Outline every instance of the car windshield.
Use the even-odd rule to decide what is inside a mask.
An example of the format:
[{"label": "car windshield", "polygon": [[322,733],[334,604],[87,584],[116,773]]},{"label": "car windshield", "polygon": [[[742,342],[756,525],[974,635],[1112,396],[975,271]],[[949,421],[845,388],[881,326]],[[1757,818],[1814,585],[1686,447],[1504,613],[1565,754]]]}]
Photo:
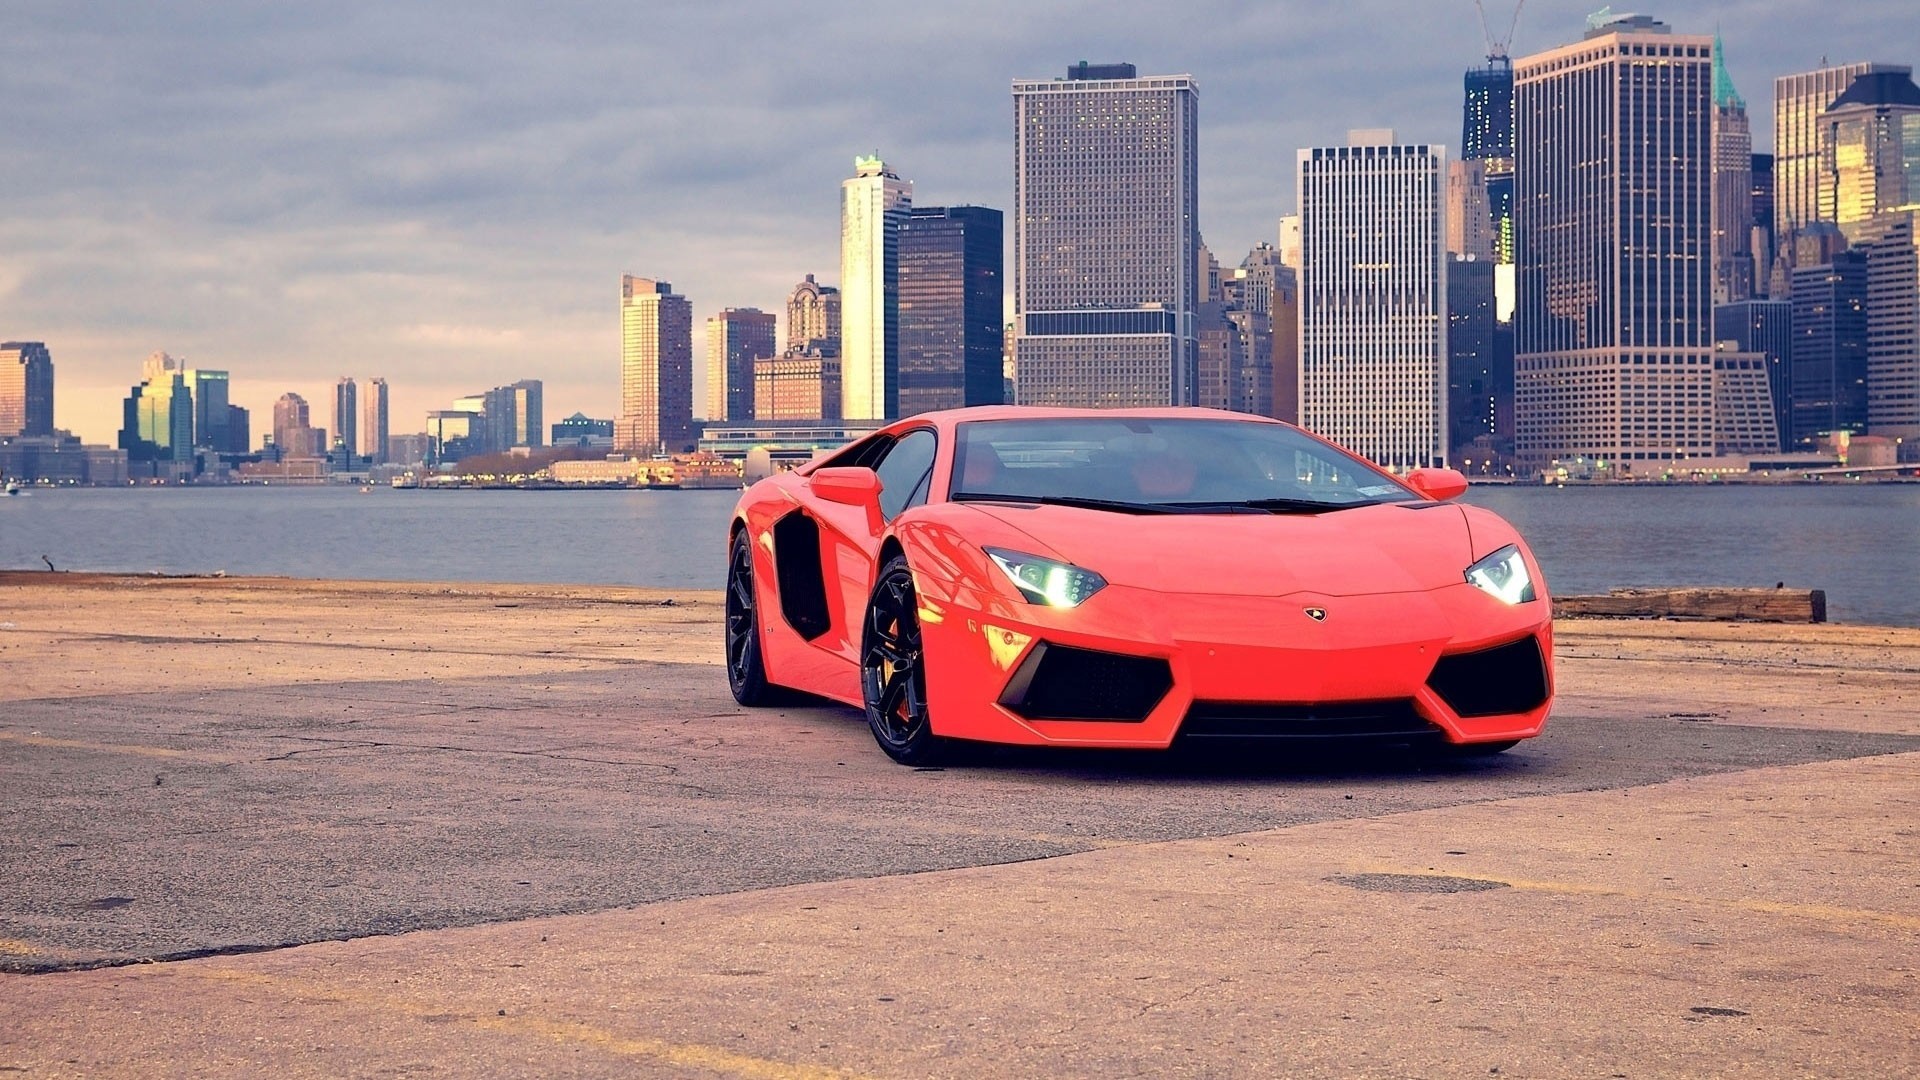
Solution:
[{"label": "car windshield", "polygon": [[1353,456],[1282,424],[1211,418],[1069,417],[974,421],[959,425],[950,498],[956,501],[1044,502],[1136,513],[1205,512],[1313,512],[1419,499],[1418,494]]}]

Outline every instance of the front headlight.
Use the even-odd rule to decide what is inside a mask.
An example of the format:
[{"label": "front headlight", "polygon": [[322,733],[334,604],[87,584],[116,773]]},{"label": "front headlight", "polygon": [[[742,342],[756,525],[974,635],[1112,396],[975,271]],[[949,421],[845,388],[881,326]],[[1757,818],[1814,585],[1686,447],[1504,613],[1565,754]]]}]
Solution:
[{"label": "front headlight", "polygon": [[1464,572],[1466,581],[1508,604],[1517,604],[1534,600],[1536,596],[1535,588],[1524,559],[1516,545],[1508,545],[1475,563]]},{"label": "front headlight", "polygon": [[1105,586],[1107,582],[1099,574],[1072,565],[1004,549],[986,548],[986,552],[995,565],[1003,572],[1028,602],[1066,608],[1077,606]]}]

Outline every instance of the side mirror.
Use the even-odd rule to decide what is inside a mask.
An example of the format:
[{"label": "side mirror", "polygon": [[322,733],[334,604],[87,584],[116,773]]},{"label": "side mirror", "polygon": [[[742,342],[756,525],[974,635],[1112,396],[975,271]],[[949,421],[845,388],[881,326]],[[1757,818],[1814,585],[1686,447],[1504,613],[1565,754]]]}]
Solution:
[{"label": "side mirror", "polygon": [[1407,483],[1416,491],[1436,501],[1446,501],[1456,498],[1465,493],[1469,484],[1464,474],[1456,470],[1440,468],[1422,468],[1413,470],[1407,477]]},{"label": "side mirror", "polygon": [[862,467],[835,467],[816,470],[810,477],[811,487],[814,493],[826,501],[853,506],[877,505],[882,486],[874,470]]}]

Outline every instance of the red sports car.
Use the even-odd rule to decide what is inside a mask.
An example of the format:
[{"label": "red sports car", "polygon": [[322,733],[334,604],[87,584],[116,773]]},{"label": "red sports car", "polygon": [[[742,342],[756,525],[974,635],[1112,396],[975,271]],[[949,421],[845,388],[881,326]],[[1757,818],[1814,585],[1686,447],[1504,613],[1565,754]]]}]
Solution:
[{"label": "red sports car", "polygon": [[1542,731],[1552,695],[1550,604],[1538,565],[1513,527],[1490,511],[1451,502],[1467,485],[1454,470],[1420,469],[1401,479],[1291,424],[1237,413],[1185,408],[1102,411],[990,406],[911,416],[822,459],[754,484],[741,497],[731,521],[725,648],[732,693],[745,706],[773,703],[788,688],[862,707],[881,749],[902,764],[928,764],[959,740],[1028,745],[1165,748],[1176,739],[1367,737],[1495,753]]}]

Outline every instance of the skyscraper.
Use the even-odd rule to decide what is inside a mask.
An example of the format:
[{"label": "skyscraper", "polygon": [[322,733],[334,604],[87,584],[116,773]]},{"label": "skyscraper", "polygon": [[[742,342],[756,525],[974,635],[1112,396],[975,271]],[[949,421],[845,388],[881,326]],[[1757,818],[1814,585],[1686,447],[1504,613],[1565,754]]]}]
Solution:
[{"label": "skyscraper", "polygon": [[841,338],[841,303],[839,289],[818,283],[812,274],[807,274],[802,282],[795,286],[787,301],[787,320],[786,351],[794,353],[814,352],[824,355],[838,356]]},{"label": "skyscraper", "polygon": [[143,363],[143,381],[133,387],[123,403],[123,423],[118,442],[119,448],[127,451],[130,463],[146,463],[146,468],[134,470],[149,477],[167,475],[157,463],[191,461],[193,456],[194,411],[191,388],[186,379],[183,365],[164,352],[154,352]]},{"label": "skyscraper", "polygon": [[323,433],[311,427],[309,405],[298,393],[288,392],[275,401],[273,431],[274,444],[282,457],[315,457],[324,455]]},{"label": "skyscraper", "polygon": [[997,209],[977,206],[913,207],[901,235],[898,280],[899,329],[898,416],[907,416],[934,410],[1002,402],[1001,348],[1004,316],[1003,259],[1003,214]]},{"label": "skyscraper", "polygon": [[737,423],[754,420],[754,360],[775,355],[776,319],[773,314],[754,308],[728,308],[707,320],[706,379],[706,418]]},{"label": "skyscraper", "polygon": [[[1489,56],[1487,66],[1467,71],[1464,81],[1465,96],[1461,160],[1481,163],[1496,264],[1513,264],[1514,138],[1514,75],[1511,58],[1499,52]],[[1472,249],[1456,248],[1463,254],[1476,254]]]},{"label": "skyscraper", "polygon": [[1867,375],[1867,265],[1864,253],[1851,250],[1833,255],[1828,263],[1811,266],[1803,255],[1792,273],[1791,443],[1795,449],[1814,449],[1822,439],[1841,433],[1860,434],[1867,430],[1868,412]]},{"label": "skyscraper", "polygon": [[1716,342],[1734,342],[1740,352],[1760,354],[1765,359],[1776,430],[1783,441],[1791,442],[1792,420],[1791,360],[1793,339],[1791,303],[1785,300],[1751,299],[1714,308],[1714,338]]},{"label": "skyscraper", "polygon": [[1745,103],[1736,90],[1725,65],[1723,45],[1716,34],[1713,46],[1713,73],[1712,122],[1713,156],[1712,247],[1714,271],[1713,302],[1723,304],[1747,299],[1754,293],[1755,269],[1752,250],[1752,137]]},{"label": "skyscraper", "polygon": [[1750,245],[1755,267],[1754,296],[1774,296],[1772,278],[1777,252],[1774,201],[1774,156],[1770,154],[1753,154],[1750,160],[1752,233]]},{"label": "skyscraper", "polygon": [[1391,129],[1351,131],[1347,146],[1298,150],[1302,247],[1301,308],[1302,424],[1381,465],[1399,469],[1441,465],[1447,456],[1445,201],[1446,150],[1439,145],[1399,143]]},{"label": "skyscraper", "polygon": [[621,452],[650,456],[662,450],[677,452],[694,441],[692,418],[692,314],[689,300],[672,292],[671,283],[623,275],[621,298],[622,334],[622,387],[621,414],[616,421],[615,448]]},{"label": "skyscraper", "polygon": [[359,445],[358,434],[358,398],[356,381],[350,377],[341,377],[335,387],[333,410],[334,446],[343,451],[349,465]]},{"label": "skyscraper", "polygon": [[[1485,163],[1474,158],[1449,162],[1447,182],[1446,249],[1451,254],[1493,264],[1495,253],[1493,218],[1488,198]],[[1490,292],[1492,276],[1489,270],[1488,279]]]},{"label": "skyscraper", "polygon": [[[1904,440],[1920,440],[1920,234],[1914,211],[1886,212],[1851,226],[1855,250],[1866,259],[1868,434]],[[1911,145],[1920,151],[1920,139]]]},{"label": "skyscraper", "polygon": [[51,436],[53,432],[53,407],[54,391],[53,368],[50,352],[42,342],[0,342],[0,437],[23,436]]},{"label": "skyscraper", "polygon": [[506,387],[514,408],[515,419],[510,434],[509,446],[539,448],[545,445],[547,429],[544,420],[544,385],[542,379],[519,380]]},{"label": "skyscraper", "polygon": [[1199,246],[1197,165],[1198,97],[1194,80],[1188,75],[1138,77],[1132,64],[1089,65],[1082,62],[1058,80],[1018,80],[1013,85],[1015,124],[1014,280],[1017,396],[1025,404],[1125,407],[1190,403],[1196,364],[1197,251]]},{"label": "skyscraper", "polygon": [[1646,16],[1602,16],[1592,18],[1584,40],[1515,61],[1518,292],[1516,378],[1516,453],[1527,468],[1582,459],[1630,471],[1655,463],[1713,454],[1711,306],[1711,145],[1712,37],[1678,35]]},{"label": "skyscraper", "polygon": [[1448,449],[1454,453],[1472,447],[1482,436],[1490,440],[1499,434],[1497,418],[1499,395],[1496,383],[1494,265],[1490,259],[1470,258],[1454,251],[1446,271],[1447,311]]},{"label": "skyscraper", "polygon": [[230,380],[228,371],[182,368],[183,380],[192,395],[194,419],[192,445],[197,448],[212,450],[217,453],[245,453],[246,446],[233,446],[229,429]]},{"label": "skyscraper", "polygon": [[388,460],[387,444],[390,432],[389,415],[389,392],[385,378],[376,377],[369,380],[363,411],[361,430],[361,452],[371,464],[385,464]]},{"label": "skyscraper", "polygon": [[1822,115],[1859,75],[1878,73],[1911,75],[1910,66],[1870,62],[1858,62],[1775,79],[1774,132],[1774,177],[1776,233],[1782,237],[1779,246],[1783,251],[1790,250],[1785,234],[1798,231],[1819,218],[1817,177],[1820,163],[1820,125]]},{"label": "skyscraper", "polygon": [[842,372],[842,416],[847,419],[890,419],[898,415],[899,316],[897,295],[900,236],[912,202],[912,185],[891,172],[878,156],[855,158],[856,175],[842,183],[841,242],[842,269],[841,346]]},{"label": "skyscraper", "polygon": [[1920,212],[1920,89],[1906,72],[1879,72],[1859,75],[1818,120],[1819,152],[1815,186],[1821,219],[1838,225],[1851,237],[1855,226],[1882,214]]}]

